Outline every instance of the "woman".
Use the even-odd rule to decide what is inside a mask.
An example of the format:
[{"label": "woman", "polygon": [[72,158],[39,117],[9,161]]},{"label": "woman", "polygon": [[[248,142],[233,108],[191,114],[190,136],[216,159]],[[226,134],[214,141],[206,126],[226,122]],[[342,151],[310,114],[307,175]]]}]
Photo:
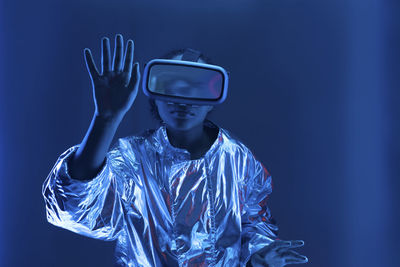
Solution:
[{"label": "woman", "polygon": [[[98,72],[89,49],[85,49],[86,64],[92,80],[95,109],[93,120],[81,144],[71,147],[61,155],[43,185],[43,194],[46,204],[47,218],[50,223],[83,235],[102,240],[118,240],[115,252],[117,266],[265,266],[276,267],[294,263],[305,263],[308,259],[291,249],[305,244],[302,240],[284,241],[277,238],[278,229],[265,202],[272,191],[271,175],[245,145],[233,137],[230,132],[205,119],[212,106],[181,105],[157,100],[152,103],[154,111],[162,123],[158,129],[147,131],[139,135],[119,138],[117,144],[108,150],[117,128],[136,98],[140,80],[139,63],[133,64],[133,41],[129,40],[124,57],[122,36],[118,34],[116,38],[116,47],[112,64],[110,53],[110,44],[107,38],[102,38],[102,71]],[[180,60],[183,54],[175,53],[168,58]],[[210,63],[203,55],[198,62]]]}]

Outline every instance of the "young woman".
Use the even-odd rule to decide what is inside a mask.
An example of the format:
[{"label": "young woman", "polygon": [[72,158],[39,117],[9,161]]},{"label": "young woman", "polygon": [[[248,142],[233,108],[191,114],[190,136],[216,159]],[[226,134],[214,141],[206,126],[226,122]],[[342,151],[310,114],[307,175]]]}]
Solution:
[{"label": "young woman", "polygon": [[[277,238],[278,229],[267,205],[267,199],[272,191],[272,180],[268,172],[247,147],[226,130],[205,119],[213,107],[205,105],[193,106],[155,100],[151,100],[153,112],[162,124],[157,130],[149,130],[139,135],[119,138],[117,143],[109,150],[110,145],[117,128],[137,96],[140,78],[139,63],[133,64],[133,41],[129,39],[125,55],[122,36],[117,34],[113,62],[111,62],[109,39],[102,38],[102,72],[97,71],[89,49],[85,49],[85,59],[92,81],[95,104],[95,113],[87,133],[80,144],[73,146],[61,154],[43,185],[43,195],[46,203],[47,219],[52,224],[89,237],[104,240],[117,240],[115,253],[117,266],[263,266],[278,267],[290,264],[307,262],[307,258],[291,249],[305,244],[300,240],[284,241]],[[168,58],[181,60],[182,55],[179,51],[172,54]],[[198,62],[209,63],[206,57],[201,56]]]}]

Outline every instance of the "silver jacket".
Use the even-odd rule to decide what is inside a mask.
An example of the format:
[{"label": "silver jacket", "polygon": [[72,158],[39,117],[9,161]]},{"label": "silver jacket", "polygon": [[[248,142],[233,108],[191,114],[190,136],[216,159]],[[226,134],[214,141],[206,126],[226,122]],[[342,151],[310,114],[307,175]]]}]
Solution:
[{"label": "silver jacket", "polygon": [[138,135],[120,138],[107,154],[105,162],[97,176],[91,180],[83,181],[72,179],[68,172],[67,163],[79,146],[75,145],[61,154],[43,185],[42,192],[45,200],[47,219],[51,224],[92,238],[109,241],[117,240],[115,251],[116,266],[230,266],[245,266],[254,253],[278,238],[278,228],[267,205],[267,200],[272,191],[272,182],[270,174],[246,146],[225,129],[209,122],[212,127],[219,127],[218,137],[204,156],[195,160],[190,160],[190,154],[186,149],[176,148],[170,144],[164,125],[155,130],[148,130]]}]

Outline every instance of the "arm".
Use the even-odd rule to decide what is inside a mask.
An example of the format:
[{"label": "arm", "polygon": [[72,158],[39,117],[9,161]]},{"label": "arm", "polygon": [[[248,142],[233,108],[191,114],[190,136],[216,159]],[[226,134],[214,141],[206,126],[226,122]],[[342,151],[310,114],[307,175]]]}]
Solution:
[{"label": "arm", "polygon": [[115,116],[111,118],[106,118],[99,115],[95,114],[84,138],[81,143],[68,161],[68,166],[69,172],[72,178],[78,180],[89,180],[96,176],[104,166],[107,152],[117,129],[124,115]]},{"label": "arm", "polygon": [[111,63],[110,46],[108,38],[102,38],[102,74],[98,72],[89,49],[85,49],[85,57],[87,68],[89,72],[93,87],[93,94],[95,106],[95,112],[90,126],[86,134],[77,151],[69,162],[70,172],[75,179],[86,180],[94,177],[104,163],[106,153],[111,143],[117,129],[122,119],[133,103],[137,95],[140,76],[138,63],[135,64],[135,70],[132,74],[133,48],[133,41],[129,39],[125,59],[123,57],[123,44],[122,35],[117,35],[115,40],[116,44],[112,68]]},{"label": "arm", "polygon": [[240,197],[243,206],[241,214],[242,220],[242,246],[240,258],[240,262],[246,265],[250,260],[251,256],[264,247],[268,245],[278,238],[278,227],[272,216],[269,208],[267,205],[267,201],[272,191],[272,178],[266,168],[249,152],[246,159],[246,169],[241,187]]},{"label": "arm", "polygon": [[[137,95],[140,77],[139,66],[138,62],[133,65],[133,41],[129,40],[124,59],[122,35],[117,34],[115,41],[116,46],[112,65],[111,60],[109,38],[102,38],[102,44],[101,73],[97,70],[89,48],[84,50],[86,65],[89,72],[93,87],[93,94],[95,105],[95,114],[88,130],[81,144],[70,148],[61,155],[45,181],[43,185],[42,191],[46,204],[47,220],[54,225],[91,237],[113,241],[123,226],[123,211],[124,207],[121,200],[127,197],[125,192],[134,186],[134,182],[125,187],[127,175],[131,176],[132,168],[128,168],[120,150],[122,146],[114,148],[106,154],[118,126],[122,119],[133,103]],[[123,140],[119,139],[121,146]]]},{"label": "arm", "polygon": [[114,240],[120,232],[124,224],[123,216],[124,211],[123,199],[126,199],[125,180],[129,174],[130,170],[123,159],[119,147],[115,148],[108,152],[105,163],[101,170],[93,179],[86,181],[75,180],[71,178],[67,163],[80,146],[74,146],[61,154],[52,170],[43,184],[42,192],[46,206],[46,213],[48,222],[56,226],[93,238],[104,240]]},{"label": "arm", "polygon": [[278,238],[278,228],[275,221],[272,216],[268,206],[267,201],[272,191],[272,179],[266,168],[249,153],[246,163],[248,167],[244,176],[245,177],[242,189],[243,210],[242,211],[242,239],[241,262],[247,267],[258,267],[262,266],[275,267],[281,267],[290,264],[298,264],[308,262],[308,258],[291,249],[303,246],[305,241],[299,240],[292,240],[286,241]]}]

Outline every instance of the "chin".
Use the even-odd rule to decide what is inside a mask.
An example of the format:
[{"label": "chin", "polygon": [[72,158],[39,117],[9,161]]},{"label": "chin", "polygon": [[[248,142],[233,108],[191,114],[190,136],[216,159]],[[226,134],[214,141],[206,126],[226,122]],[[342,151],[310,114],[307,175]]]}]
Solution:
[{"label": "chin", "polygon": [[178,130],[189,130],[199,125],[199,123],[203,123],[201,122],[197,123],[192,120],[178,119],[175,119],[165,123],[170,128],[172,128]]}]

